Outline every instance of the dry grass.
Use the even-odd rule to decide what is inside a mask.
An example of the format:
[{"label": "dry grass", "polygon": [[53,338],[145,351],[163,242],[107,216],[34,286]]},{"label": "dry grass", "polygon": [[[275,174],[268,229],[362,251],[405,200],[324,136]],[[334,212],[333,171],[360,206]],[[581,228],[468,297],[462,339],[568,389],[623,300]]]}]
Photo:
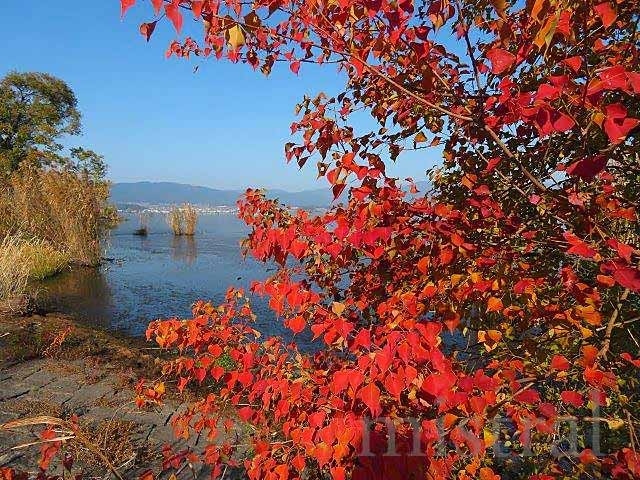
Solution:
[{"label": "dry grass", "polygon": [[97,422],[82,422],[80,426],[82,434],[92,446],[92,450],[78,442],[70,442],[69,449],[76,460],[90,470],[102,471],[105,467],[104,462],[95,455],[95,449],[101,451],[113,466],[118,467],[129,462],[138,463],[142,460],[148,459],[153,455],[150,451],[150,446],[137,440],[140,432],[140,426],[133,422],[113,418]]},{"label": "dry grass", "polygon": [[168,223],[172,230],[175,235],[183,235],[184,220],[183,216],[182,211],[179,207],[172,207],[168,214],[167,219]]},{"label": "dry grass", "polygon": [[184,235],[191,236],[195,235],[198,219],[198,214],[195,208],[191,204],[186,204],[180,207],[173,207],[168,214],[168,222],[174,234],[179,236]]},{"label": "dry grass", "polygon": [[25,294],[29,277],[29,266],[23,262],[23,242],[16,237],[10,236],[2,240],[0,244],[0,302],[6,310],[17,310],[18,305],[22,304],[21,299]]},{"label": "dry grass", "polygon": [[69,265],[70,260],[70,256],[56,249],[44,241],[40,240],[22,241],[22,260],[29,267],[29,280],[43,280],[59,273]]},{"label": "dry grass", "polygon": [[184,229],[185,235],[191,236],[195,235],[198,219],[198,213],[192,205],[188,204],[183,207]]},{"label": "dry grass", "polygon": [[48,170],[44,171],[33,166],[25,165],[3,182],[0,194],[0,237],[18,233],[28,238],[35,238],[45,242],[52,248],[67,255],[72,262],[87,265],[95,265],[99,263],[101,256],[100,240],[106,228],[104,213],[108,195],[108,185],[91,181],[88,177],[66,171]]},{"label": "dry grass", "polygon": [[26,303],[26,295],[29,280],[41,280],[56,274],[65,268],[69,263],[70,257],[52,247],[47,243],[41,240],[27,240],[18,235],[9,235],[0,242],[0,305],[3,310],[14,311],[21,310]]}]

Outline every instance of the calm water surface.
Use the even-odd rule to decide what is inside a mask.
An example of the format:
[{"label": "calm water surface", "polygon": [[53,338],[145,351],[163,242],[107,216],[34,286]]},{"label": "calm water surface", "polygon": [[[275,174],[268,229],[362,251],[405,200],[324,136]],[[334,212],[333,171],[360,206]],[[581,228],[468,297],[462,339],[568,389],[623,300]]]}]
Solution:
[{"label": "calm water surface", "polygon": [[[151,216],[149,234],[145,237],[132,235],[139,226],[138,217],[130,217],[112,232],[107,243],[105,255],[109,260],[99,269],[87,269],[77,268],[45,282],[38,287],[40,302],[44,307],[72,315],[81,320],[134,335],[143,334],[149,321],[160,318],[189,317],[191,304],[199,299],[221,302],[228,287],[232,285],[247,288],[253,280],[265,279],[270,267],[241,256],[239,243],[248,231],[245,225],[232,214],[214,214],[201,216],[196,237],[175,237],[171,233],[163,215]],[[264,298],[252,297],[252,304],[258,317],[256,328],[268,335],[278,335],[291,338],[290,333],[268,308]],[[299,343],[306,343],[308,339],[298,338]]]}]

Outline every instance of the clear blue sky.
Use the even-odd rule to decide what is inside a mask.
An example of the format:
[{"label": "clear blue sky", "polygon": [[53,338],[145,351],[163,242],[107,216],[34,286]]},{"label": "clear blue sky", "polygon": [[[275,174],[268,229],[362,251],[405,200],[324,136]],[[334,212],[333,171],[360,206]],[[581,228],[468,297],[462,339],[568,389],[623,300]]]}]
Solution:
[{"label": "clear blue sky", "polygon": [[[299,171],[295,164],[286,165],[282,145],[291,140],[289,126],[295,120],[294,107],[304,94],[338,93],[343,80],[334,67],[303,65],[297,78],[285,65],[278,65],[269,78],[244,65],[234,65],[226,61],[164,59],[167,44],[177,36],[168,22],[160,22],[150,43],[146,43],[138,31],[138,24],[153,17],[149,1],[141,0],[121,22],[118,0],[67,0],[63,2],[39,1],[4,2],[0,16],[0,36],[3,48],[0,57],[0,76],[11,70],[49,72],[67,81],[76,93],[83,116],[83,136],[72,141],[103,154],[109,165],[109,177],[115,181],[171,181],[222,188],[243,188],[250,186],[296,190],[326,186],[316,180],[314,163]],[[390,171],[395,175],[423,180],[425,170],[439,160],[438,151],[427,151],[404,157]],[[190,28],[191,19],[185,16],[186,29]]]}]

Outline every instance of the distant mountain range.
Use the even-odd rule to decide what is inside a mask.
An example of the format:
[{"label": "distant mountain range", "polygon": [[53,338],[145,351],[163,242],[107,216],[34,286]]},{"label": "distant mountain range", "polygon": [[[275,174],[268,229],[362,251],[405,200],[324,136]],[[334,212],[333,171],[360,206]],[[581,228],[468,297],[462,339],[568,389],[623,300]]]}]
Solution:
[{"label": "distant mountain range", "polygon": [[[133,183],[114,183],[111,187],[111,201],[117,205],[160,205],[190,203],[195,205],[220,206],[224,205],[233,206],[244,191],[238,190],[223,190],[170,182],[135,182]],[[324,207],[330,205],[333,200],[333,195],[330,188],[325,188],[292,192],[276,189],[267,191],[267,195],[271,198],[276,198],[286,205],[302,207]],[[418,182],[418,187],[421,191],[428,187],[429,182]]]}]

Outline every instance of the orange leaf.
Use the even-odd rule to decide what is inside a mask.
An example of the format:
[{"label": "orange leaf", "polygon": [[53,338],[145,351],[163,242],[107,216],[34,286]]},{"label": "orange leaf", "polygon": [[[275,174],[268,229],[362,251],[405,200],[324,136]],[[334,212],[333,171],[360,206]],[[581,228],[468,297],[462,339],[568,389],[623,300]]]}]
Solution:
[{"label": "orange leaf", "polygon": [[340,315],[344,312],[345,308],[345,306],[343,303],[337,302],[333,302],[332,306],[332,310],[336,315]]},{"label": "orange leaf", "polygon": [[490,297],[487,302],[487,312],[494,312],[501,311],[503,308],[503,304],[501,300],[501,299],[494,297]]},{"label": "orange leaf", "polygon": [[480,469],[479,476],[480,480],[500,480],[501,477],[498,475],[496,475],[492,469],[488,467],[484,467]]},{"label": "orange leaf", "polygon": [[373,417],[377,417],[381,411],[380,400],[380,390],[374,383],[370,383],[361,389],[358,394],[358,398],[362,400],[366,404],[370,411]]},{"label": "orange leaf", "polygon": [[328,463],[332,459],[333,451],[332,447],[323,442],[321,442],[315,446],[314,455],[317,460],[320,467],[322,467]]}]

